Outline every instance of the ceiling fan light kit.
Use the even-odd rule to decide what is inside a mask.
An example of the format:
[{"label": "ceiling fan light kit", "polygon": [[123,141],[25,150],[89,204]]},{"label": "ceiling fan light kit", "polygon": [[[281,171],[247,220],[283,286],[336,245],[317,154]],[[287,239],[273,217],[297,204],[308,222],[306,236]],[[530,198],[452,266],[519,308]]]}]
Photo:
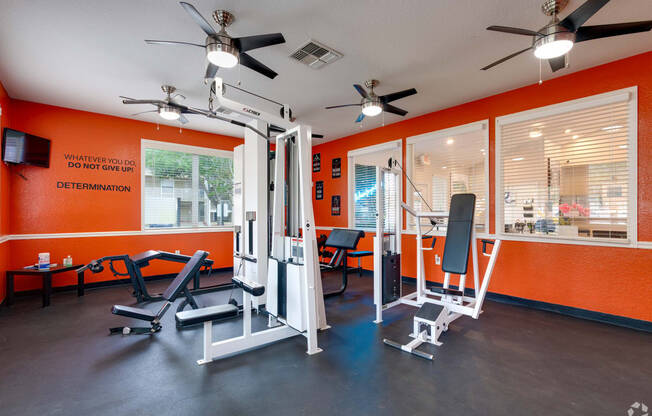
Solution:
[{"label": "ceiling fan light kit", "polygon": [[570,51],[574,45],[575,35],[574,33],[567,31],[563,31],[559,32],[555,32],[542,37],[534,41],[534,55],[540,59],[550,59],[559,57],[564,55]]},{"label": "ceiling fan light kit", "polygon": [[180,118],[181,112],[178,108],[167,105],[163,105],[159,108],[158,112],[160,116],[164,119],[169,120],[176,120]]},{"label": "ceiling fan light kit", "polygon": [[237,65],[239,61],[239,51],[233,44],[232,39],[219,37],[221,42],[216,41],[214,38],[208,37],[206,41],[206,58],[214,65],[225,68],[231,68]]},{"label": "ceiling fan light kit", "polygon": [[370,100],[363,103],[362,106],[362,110],[361,110],[364,115],[367,116],[371,117],[379,115],[382,111],[381,103],[380,100],[374,99],[375,100]]}]

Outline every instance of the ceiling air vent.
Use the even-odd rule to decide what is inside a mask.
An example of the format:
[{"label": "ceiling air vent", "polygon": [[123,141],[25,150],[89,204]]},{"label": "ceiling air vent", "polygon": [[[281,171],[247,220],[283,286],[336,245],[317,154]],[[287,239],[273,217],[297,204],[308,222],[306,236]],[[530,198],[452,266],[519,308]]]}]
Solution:
[{"label": "ceiling air vent", "polygon": [[305,64],[314,69],[318,69],[341,58],[342,54],[336,51],[331,48],[313,40],[309,40],[297,50],[289,56],[290,57]]}]

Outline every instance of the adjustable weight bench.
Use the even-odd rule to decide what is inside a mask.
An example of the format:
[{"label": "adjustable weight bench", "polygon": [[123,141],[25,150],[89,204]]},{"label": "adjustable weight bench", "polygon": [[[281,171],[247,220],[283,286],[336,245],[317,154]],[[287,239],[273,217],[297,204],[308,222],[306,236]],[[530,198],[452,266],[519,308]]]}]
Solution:
[{"label": "adjustable weight bench", "polygon": [[[159,331],[161,328],[160,320],[176,299],[181,295],[185,295],[187,301],[197,308],[189,289],[188,285],[204,264],[205,260],[209,253],[201,250],[197,250],[184,267],[160,297],[165,301],[157,313],[155,313],[147,309],[120,305],[115,305],[111,308],[113,314],[145,321],[150,323],[150,327],[116,327],[110,329],[110,334],[115,334],[122,333],[123,335],[136,334],[151,334]],[[238,307],[229,303],[229,306],[236,309],[236,316]]]},{"label": "adjustable weight bench", "polygon": [[340,288],[332,292],[326,293],[323,295],[326,298],[342,294],[346,289],[348,285],[348,255],[347,251],[356,249],[360,239],[365,236],[365,231],[349,229],[340,229],[336,228],[331,231],[324,244],[325,247],[335,248],[336,250],[329,263],[321,266],[321,270],[335,270],[342,266],[342,283]]}]

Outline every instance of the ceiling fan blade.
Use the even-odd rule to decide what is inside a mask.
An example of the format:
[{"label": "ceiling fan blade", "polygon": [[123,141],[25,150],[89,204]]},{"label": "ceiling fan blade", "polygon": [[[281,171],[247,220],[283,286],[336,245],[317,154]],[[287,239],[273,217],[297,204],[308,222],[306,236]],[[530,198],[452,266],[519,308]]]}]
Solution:
[{"label": "ceiling fan blade", "polygon": [[358,92],[361,96],[365,98],[369,98],[368,94],[364,88],[358,84],[353,84],[353,86]]},{"label": "ceiling fan blade", "polygon": [[144,111],[132,114],[130,115],[132,116],[136,116],[142,114],[156,112],[158,112],[158,110],[147,110],[149,111]]},{"label": "ceiling fan blade", "polygon": [[279,44],[285,43],[285,39],[281,33],[273,33],[269,34],[257,35],[252,36],[236,38],[232,39],[240,52],[244,52],[255,49],[274,45]]},{"label": "ceiling fan blade", "polygon": [[530,36],[541,36],[543,35],[533,30],[519,28],[503,26],[490,26],[485,29],[487,30],[501,32],[505,33],[521,35]]},{"label": "ceiling fan blade", "polygon": [[216,33],[212,26],[211,26],[197,10],[194,6],[188,3],[184,2],[180,2],[181,5],[191,17],[202,29],[207,35],[215,35]]},{"label": "ceiling fan blade", "polygon": [[492,63],[480,69],[483,70],[487,70],[495,66],[512,58],[529,50],[533,48],[531,46],[527,48],[507,56]]},{"label": "ceiling fan blade", "polygon": [[587,0],[585,3],[576,9],[564,19],[560,23],[560,25],[574,32],[575,32],[591,17],[610,1],[608,0]]},{"label": "ceiling fan blade", "polygon": [[383,107],[383,111],[395,114],[402,116],[404,116],[408,113],[407,111],[389,104],[384,104]]},{"label": "ceiling fan blade", "polygon": [[219,67],[215,65],[210,62],[208,62],[205,74],[205,79],[213,79],[216,75],[218,71]]},{"label": "ceiling fan blade", "polygon": [[358,123],[362,121],[365,117],[365,116],[362,112],[357,118],[355,121],[355,123]]},{"label": "ceiling fan blade", "polygon": [[564,55],[563,55],[559,57],[548,59],[548,61],[552,70],[552,72],[555,72],[566,67],[567,57],[565,53]]},{"label": "ceiling fan blade", "polygon": [[576,42],[580,42],[595,39],[648,31],[652,30],[652,21],[641,21],[639,22],[633,22],[616,24],[612,24],[580,27],[576,34]]},{"label": "ceiling fan blade", "polygon": [[163,103],[159,100],[148,100],[130,99],[124,99],[122,104],[151,104],[156,105],[160,103]]},{"label": "ceiling fan blade", "polygon": [[360,104],[358,102],[357,104],[353,104],[339,105],[325,107],[325,109],[330,109],[339,108],[355,106],[360,106]]},{"label": "ceiling fan blade", "polygon": [[412,88],[401,91],[385,95],[379,97],[383,103],[388,103],[402,98],[413,95],[417,93],[416,89]]},{"label": "ceiling fan blade", "polygon": [[148,44],[155,45],[187,45],[200,47],[204,48],[206,46],[204,45],[188,42],[178,41],[156,40],[147,39],[144,41]]},{"label": "ceiling fan blade", "polygon": [[259,61],[249,55],[245,53],[240,53],[240,64],[247,67],[268,77],[274,79],[278,74],[263,64]]},{"label": "ceiling fan blade", "polygon": [[189,122],[187,118],[182,114],[181,114],[178,119],[178,120],[180,123],[185,125],[186,124]]}]

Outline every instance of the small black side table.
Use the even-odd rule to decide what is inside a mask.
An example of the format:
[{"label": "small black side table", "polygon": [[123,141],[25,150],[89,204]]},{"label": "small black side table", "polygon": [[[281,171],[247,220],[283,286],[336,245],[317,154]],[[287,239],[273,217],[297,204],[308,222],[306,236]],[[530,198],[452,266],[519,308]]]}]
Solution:
[{"label": "small black side table", "polygon": [[11,306],[14,301],[14,276],[24,276],[28,275],[33,276],[41,276],[43,281],[42,298],[43,307],[46,307],[50,305],[50,298],[52,291],[52,275],[54,274],[76,270],[84,265],[73,265],[71,266],[58,266],[47,269],[27,268],[6,271],[6,292],[7,306]]}]

